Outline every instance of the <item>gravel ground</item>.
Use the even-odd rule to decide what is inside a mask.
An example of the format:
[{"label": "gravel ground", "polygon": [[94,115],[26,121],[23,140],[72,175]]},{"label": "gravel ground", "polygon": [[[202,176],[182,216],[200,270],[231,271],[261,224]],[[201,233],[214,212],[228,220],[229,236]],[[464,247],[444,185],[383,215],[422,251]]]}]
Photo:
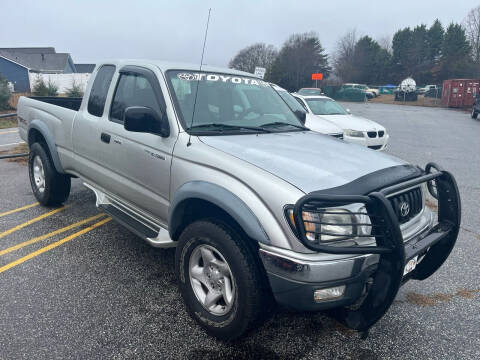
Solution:
[{"label": "gravel ground", "polygon": [[[375,104],[352,104],[347,105],[356,114],[365,116],[386,126],[391,136],[388,152],[423,167],[428,161],[436,161],[456,175],[462,195],[463,207],[462,228],[457,246],[444,266],[432,277],[422,282],[411,281],[404,286],[386,316],[374,326],[366,340],[361,340],[357,334],[344,328],[323,314],[276,312],[270,320],[243,339],[232,344],[223,343],[210,338],[188,317],[177,289],[173,270],[174,250],[153,249],[112,221],[0,273],[0,310],[0,359],[25,358],[47,359],[58,358],[176,358],[199,359],[235,358],[308,359],[420,359],[467,359],[480,358],[480,266],[477,257],[480,247],[480,226],[476,204],[480,198],[480,186],[478,180],[480,173],[480,122],[473,120],[464,112],[443,109]],[[75,180],[67,208],[10,234],[0,238],[0,251],[7,248],[97,214],[92,193]],[[16,163],[0,161],[0,213],[35,202],[30,189],[26,167]],[[0,267],[43,248],[94,223],[93,222],[0,256]],[[22,211],[0,217],[0,233],[52,210],[34,206]]]}]

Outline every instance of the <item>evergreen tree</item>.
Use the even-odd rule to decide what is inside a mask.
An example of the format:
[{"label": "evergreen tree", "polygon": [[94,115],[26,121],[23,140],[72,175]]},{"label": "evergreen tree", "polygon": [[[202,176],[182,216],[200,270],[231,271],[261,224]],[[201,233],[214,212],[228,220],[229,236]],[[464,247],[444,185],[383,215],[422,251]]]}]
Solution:
[{"label": "evergreen tree", "polygon": [[7,79],[5,79],[0,73],[0,110],[4,110],[9,108],[8,102],[11,96],[11,92],[9,88]]},{"label": "evergreen tree", "polygon": [[413,31],[408,27],[397,31],[394,35],[392,41],[392,69],[395,79],[398,81],[410,75],[410,71],[411,66],[410,61],[411,46],[413,38]]},{"label": "evergreen tree", "polygon": [[387,50],[383,49],[377,42],[368,36],[364,36],[356,43],[354,51],[354,69],[352,79],[354,82],[370,84],[379,84],[388,80],[389,74],[389,68],[391,57]]},{"label": "evergreen tree", "polygon": [[428,45],[430,54],[430,58],[433,62],[438,61],[440,56],[444,38],[444,30],[442,25],[440,21],[436,19],[428,31]]},{"label": "evergreen tree", "polygon": [[293,34],[283,45],[271,68],[268,70],[265,78],[285,88],[290,91],[295,91],[302,87],[311,86],[313,82],[311,78],[312,73],[323,73],[326,78],[331,70],[328,64],[328,56],[322,46],[317,34],[313,32],[299,34]]},{"label": "evergreen tree", "polygon": [[442,46],[440,64],[440,69],[439,73],[440,79],[459,78],[470,77],[472,72],[471,48],[466,36],[464,28],[458,24],[451,23],[446,30]]}]

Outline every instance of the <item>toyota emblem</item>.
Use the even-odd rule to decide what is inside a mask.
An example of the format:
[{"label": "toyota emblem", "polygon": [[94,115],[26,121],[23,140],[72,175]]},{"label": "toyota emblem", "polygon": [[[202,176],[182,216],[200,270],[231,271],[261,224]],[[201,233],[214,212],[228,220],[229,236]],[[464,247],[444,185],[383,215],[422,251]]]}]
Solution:
[{"label": "toyota emblem", "polygon": [[195,75],[190,73],[179,73],[178,75],[177,73],[177,78],[182,79],[180,80],[185,80],[190,81],[195,80]]},{"label": "toyota emblem", "polygon": [[406,202],[402,202],[400,205],[400,214],[402,217],[406,217],[409,214],[410,210],[409,204]]}]

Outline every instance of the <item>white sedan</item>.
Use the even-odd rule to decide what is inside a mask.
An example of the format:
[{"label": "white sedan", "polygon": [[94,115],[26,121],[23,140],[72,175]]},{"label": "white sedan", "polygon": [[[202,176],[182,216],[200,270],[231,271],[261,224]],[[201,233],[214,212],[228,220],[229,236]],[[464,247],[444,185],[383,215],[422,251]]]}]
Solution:
[{"label": "white sedan", "polygon": [[383,126],[371,120],[361,117],[353,115],[334,100],[325,96],[305,96],[293,95],[309,114],[313,114],[320,119],[330,121],[344,130],[344,140],[347,142],[363,145],[375,150],[384,150],[388,144],[389,136]]},{"label": "white sedan", "polygon": [[[306,117],[305,123],[304,125],[313,131],[332,136],[338,138],[343,138],[343,132],[342,128],[327,120],[322,120],[314,115],[307,112]],[[293,111],[299,110],[300,111],[305,112],[304,107],[300,105],[296,99],[286,90],[272,83],[271,84],[275,90],[283,99],[287,104]]]}]

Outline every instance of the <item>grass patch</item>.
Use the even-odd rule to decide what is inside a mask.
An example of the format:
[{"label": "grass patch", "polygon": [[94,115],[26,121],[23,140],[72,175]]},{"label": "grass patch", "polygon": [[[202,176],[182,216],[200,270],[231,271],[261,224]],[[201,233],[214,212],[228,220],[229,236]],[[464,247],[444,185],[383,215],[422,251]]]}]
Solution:
[{"label": "grass patch", "polygon": [[[29,148],[27,144],[23,143],[16,146],[8,150],[0,151],[0,155],[14,154],[27,153],[29,152]],[[2,160],[5,161],[22,164],[22,165],[26,165],[28,162],[28,156],[24,156],[26,157],[9,158],[9,159]]]},{"label": "grass patch", "polygon": [[12,117],[6,118],[1,118],[0,121],[0,129],[11,128],[18,127],[16,115]]},{"label": "grass patch", "polygon": [[441,107],[441,99],[430,98],[419,95],[417,101],[405,101],[407,102],[399,101],[394,101],[394,95],[383,94],[378,97],[369,100],[368,102],[373,103],[382,103],[386,104],[405,105],[415,106],[436,107]]}]

